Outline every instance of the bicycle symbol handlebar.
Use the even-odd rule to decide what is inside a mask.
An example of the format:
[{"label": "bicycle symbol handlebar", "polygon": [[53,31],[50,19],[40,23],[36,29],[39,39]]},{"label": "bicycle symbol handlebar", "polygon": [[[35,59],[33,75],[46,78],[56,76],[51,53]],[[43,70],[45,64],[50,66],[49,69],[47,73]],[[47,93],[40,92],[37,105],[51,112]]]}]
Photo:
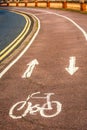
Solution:
[{"label": "bicycle symbol handlebar", "polygon": [[[60,102],[56,101],[51,101],[50,99],[51,95],[54,95],[54,93],[44,93],[44,95],[47,95],[43,97],[39,96],[33,96],[41,93],[39,92],[35,92],[37,93],[34,93],[28,96],[26,100],[24,101],[20,101],[13,105],[10,110],[9,112],[9,116],[14,119],[19,119],[23,117],[27,116],[28,112],[29,113],[32,115],[36,115],[37,112],[39,112],[42,117],[50,118],[53,117],[57,116],[61,111],[62,105]],[[36,98],[41,99],[46,99],[46,104],[45,102],[42,106],[39,104],[31,105],[33,104],[29,101],[30,97],[32,99],[38,99]],[[55,111],[52,109],[56,109],[56,111],[54,113],[50,114],[48,114],[48,111],[52,112],[52,110]],[[17,113],[19,112],[19,116],[18,113],[16,116],[16,112]],[[21,115],[20,113],[21,111],[22,113]]]}]

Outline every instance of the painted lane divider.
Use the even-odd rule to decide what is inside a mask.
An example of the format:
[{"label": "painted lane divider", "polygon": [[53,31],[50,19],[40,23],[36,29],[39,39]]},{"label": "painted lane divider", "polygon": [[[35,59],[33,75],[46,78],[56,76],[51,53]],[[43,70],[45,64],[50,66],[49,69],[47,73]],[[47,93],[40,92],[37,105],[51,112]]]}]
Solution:
[{"label": "painted lane divider", "polygon": [[5,73],[19,60],[25,53],[30,47],[33,43],[33,42],[38,34],[38,33],[40,29],[40,20],[34,15],[30,13],[27,13],[33,16],[37,21],[38,25],[38,27],[36,31],[31,39],[27,45],[21,53],[8,65],[0,74],[0,78],[2,78]]},{"label": "painted lane divider", "polygon": [[35,67],[35,65],[38,65],[39,64],[37,60],[38,59],[35,59],[32,61],[28,64],[27,63],[28,67],[22,76],[22,78],[27,78],[31,77],[31,75]]},{"label": "painted lane divider", "polygon": [[76,57],[72,56],[73,57],[70,57],[69,63],[69,67],[67,68],[65,68],[67,72],[71,75],[73,75],[79,68],[80,67],[75,67],[76,61]]},{"label": "painted lane divider", "polygon": [[54,12],[44,10],[38,9],[39,10],[35,9],[29,9],[27,10],[32,10],[44,12],[49,14],[58,16],[63,18],[69,21],[76,27],[80,30],[85,38],[86,42],[87,40],[87,32],[78,24],[73,20],[70,18],[64,15],[59,14]]}]

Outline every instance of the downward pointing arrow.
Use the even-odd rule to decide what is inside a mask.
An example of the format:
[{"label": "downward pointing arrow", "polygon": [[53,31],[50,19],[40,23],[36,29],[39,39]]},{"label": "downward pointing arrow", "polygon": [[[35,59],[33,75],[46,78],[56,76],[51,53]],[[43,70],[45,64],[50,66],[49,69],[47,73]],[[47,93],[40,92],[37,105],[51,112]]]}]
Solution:
[{"label": "downward pointing arrow", "polygon": [[69,63],[69,67],[67,68],[65,68],[67,72],[71,75],[73,75],[79,68],[80,67],[75,67],[76,59],[76,57],[70,57]]}]

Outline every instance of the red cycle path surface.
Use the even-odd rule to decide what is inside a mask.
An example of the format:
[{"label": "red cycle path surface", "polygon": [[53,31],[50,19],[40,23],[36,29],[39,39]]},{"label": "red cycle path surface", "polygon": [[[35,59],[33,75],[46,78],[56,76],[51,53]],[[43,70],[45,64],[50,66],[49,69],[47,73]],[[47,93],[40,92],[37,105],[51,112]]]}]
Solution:
[{"label": "red cycle path surface", "polygon": [[[39,18],[41,23],[41,27],[38,35],[29,49],[19,61],[14,65],[11,68],[0,80],[0,124],[1,130],[38,130],[87,130],[87,42],[84,37],[81,31],[76,27],[69,21],[61,17],[44,12],[44,8],[42,13],[41,9],[33,10],[24,8],[18,8],[21,10],[35,14]],[[59,114],[52,118],[46,118],[41,116],[39,111],[33,115],[28,112],[27,116],[20,119],[12,119],[9,115],[9,111],[12,106],[16,103],[20,101],[26,101],[27,96],[36,92],[41,92],[40,96],[44,96],[44,93],[54,93],[54,95],[50,97],[52,101],[59,101],[62,105],[62,109]],[[58,10],[48,10],[46,11],[51,11],[68,17],[74,20],[78,24],[87,32],[87,25],[86,18],[87,20],[87,15],[81,14],[74,12],[70,12]],[[23,74],[27,68],[27,64],[36,58],[40,64],[35,67],[30,78],[25,79],[21,78]],[[69,57],[74,56],[76,57],[76,67],[79,67],[78,71],[72,76],[64,69],[69,66]],[[30,100],[34,105],[38,103],[43,105],[43,102],[46,103],[46,101],[40,98],[39,101],[30,99]],[[54,107],[52,112],[56,111],[56,107]],[[23,109],[22,113],[25,111]],[[15,8],[13,9],[19,9]]]}]

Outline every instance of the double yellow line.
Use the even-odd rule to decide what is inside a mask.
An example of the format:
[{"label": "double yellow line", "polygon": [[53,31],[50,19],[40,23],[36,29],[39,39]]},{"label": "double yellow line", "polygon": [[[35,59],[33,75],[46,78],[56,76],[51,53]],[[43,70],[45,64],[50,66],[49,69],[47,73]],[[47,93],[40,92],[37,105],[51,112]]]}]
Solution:
[{"label": "double yellow line", "polygon": [[16,13],[21,15],[24,16],[24,17],[26,21],[26,23],[24,29],[22,31],[15,40],[10,43],[7,47],[0,52],[0,61],[2,61],[15,49],[20,43],[27,34],[29,30],[31,24],[31,20],[30,19],[27,15],[20,13],[16,12]]}]

